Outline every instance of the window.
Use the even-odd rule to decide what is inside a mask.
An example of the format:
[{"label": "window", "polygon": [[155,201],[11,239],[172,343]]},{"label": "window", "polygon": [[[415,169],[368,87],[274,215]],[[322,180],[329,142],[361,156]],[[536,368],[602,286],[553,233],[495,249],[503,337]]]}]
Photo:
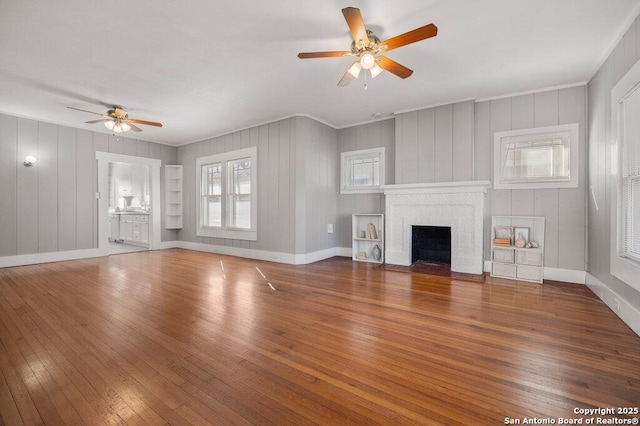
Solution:
[{"label": "window", "polygon": [[366,193],[381,193],[385,181],[384,177],[385,173],[384,156],[385,151],[384,147],[341,153],[341,194]]},{"label": "window", "polygon": [[610,266],[611,274],[640,291],[640,236],[640,62],[637,62],[613,88],[611,94],[611,139],[612,143],[611,174],[615,190],[611,191],[611,221]]},{"label": "window", "polygon": [[198,189],[198,221],[197,236],[203,236],[257,241],[257,147],[198,158],[196,162]]},{"label": "window", "polygon": [[578,124],[571,124],[541,128],[501,132],[496,132],[494,136],[494,188],[499,189],[550,188],[574,188],[578,186]]},{"label": "window", "polygon": [[621,255],[640,263],[640,118],[640,87],[636,88],[622,100],[620,117],[621,164],[620,184],[621,206],[620,217],[621,225],[620,229]]}]

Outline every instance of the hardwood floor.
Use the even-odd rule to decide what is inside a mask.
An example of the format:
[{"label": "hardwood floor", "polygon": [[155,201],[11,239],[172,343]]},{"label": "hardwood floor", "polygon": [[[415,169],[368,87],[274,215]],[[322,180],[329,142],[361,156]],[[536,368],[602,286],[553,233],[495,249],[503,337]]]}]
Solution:
[{"label": "hardwood floor", "polygon": [[168,424],[505,424],[505,418],[583,418],[573,413],[575,408],[638,407],[640,399],[640,339],[584,286],[544,285],[503,280],[483,283],[386,270],[339,257],[301,267],[175,249],[75,261],[0,269],[0,424]]}]

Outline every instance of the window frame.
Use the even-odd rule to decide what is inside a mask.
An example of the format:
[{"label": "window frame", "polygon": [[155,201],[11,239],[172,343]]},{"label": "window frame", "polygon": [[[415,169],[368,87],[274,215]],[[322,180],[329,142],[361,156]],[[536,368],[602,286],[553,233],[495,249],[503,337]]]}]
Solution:
[{"label": "window frame", "polygon": [[[196,215],[197,221],[196,236],[242,240],[257,241],[257,232],[258,192],[257,177],[258,169],[257,146],[243,149],[196,158]],[[229,164],[237,160],[245,159],[249,159],[251,165],[250,188],[251,215],[250,220],[251,225],[249,229],[239,228],[228,226],[230,213],[228,201],[230,195],[229,184]],[[217,163],[221,164],[221,226],[204,226],[203,199],[206,195],[204,190],[203,167]]]},{"label": "window frame", "polygon": [[612,179],[610,229],[611,234],[610,243],[610,270],[611,274],[640,292],[640,282],[637,278],[640,273],[640,262],[625,255],[623,245],[623,218],[625,205],[624,200],[622,175],[623,163],[623,144],[621,128],[623,124],[622,117],[622,102],[633,92],[640,89],[640,62],[637,62],[618,82],[611,91],[611,175]]},{"label": "window frame", "polygon": [[[385,167],[385,147],[372,148],[354,151],[341,152],[341,167],[340,194],[355,194],[378,193],[383,193],[383,187],[385,183],[386,168]],[[370,158],[378,157],[378,185],[364,186],[350,186],[350,161],[357,159]]]},{"label": "window frame", "polygon": [[[553,188],[577,188],[579,184],[580,165],[579,160],[579,123],[568,124],[553,126],[498,132],[494,132],[494,149],[493,156],[494,162],[493,189],[530,189]],[[569,178],[555,177],[532,179],[506,179],[502,173],[502,166],[507,156],[510,143],[516,142],[520,143],[529,141],[533,143],[542,139],[560,139],[569,146]]]}]

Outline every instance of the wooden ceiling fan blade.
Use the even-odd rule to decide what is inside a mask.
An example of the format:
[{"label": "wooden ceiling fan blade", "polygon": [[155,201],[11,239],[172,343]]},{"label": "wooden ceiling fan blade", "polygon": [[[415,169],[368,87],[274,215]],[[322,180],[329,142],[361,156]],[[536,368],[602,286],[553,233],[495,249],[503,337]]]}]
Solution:
[{"label": "wooden ceiling fan blade", "polygon": [[385,52],[422,40],[433,37],[437,35],[437,27],[433,24],[429,24],[381,42],[379,45],[380,49]]},{"label": "wooden ceiling fan blade", "polygon": [[132,120],[126,120],[125,122],[129,127],[130,125],[130,129],[135,132],[141,132],[142,130],[138,127],[134,125],[131,121]]},{"label": "wooden ceiling fan blade", "polygon": [[357,46],[363,45],[366,47],[368,47],[370,43],[367,35],[365,26],[359,9],[352,7],[348,7],[341,10],[345,18],[351,32],[354,40]]},{"label": "wooden ceiling fan blade", "polygon": [[376,59],[376,63],[385,70],[390,72],[403,79],[404,79],[412,75],[413,71],[410,69],[384,56],[380,56]]},{"label": "wooden ceiling fan blade", "polygon": [[136,119],[128,119],[127,122],[132,123],[147,125],[158,127],[162,127],[163,126],[161,123],[148,121]]},{"label": "wooden ceiling fan blade", "polygon": [[113,120],[109,118],[105,118],[103,119],[99,119],[95,120],[87,121],[84,123],[89,124],[103,123],[106,122],[111,121]]},{"label": "wooden ceiling fan blade", "polygon": [[91,113],[92,114],[99,115],[104,117],[108,117],[108,116],[104,114],[91,111],[86,110],[68,106],[67,108],[83,112]]},{"label": "wooden ceiling fan blade", "polygon": [[299,53],[298,56],[301,59],[317,58],[332,57],[340,57],[349,56],[353,54],[349,51],[328,51],[326,52],[307,52]]},{"label": "wooden ceiling fan blade", "polygon": [[341,79],[338,84],[338,86],[343,87],[349,85],[352,80],[356,78],[347,70]]}]

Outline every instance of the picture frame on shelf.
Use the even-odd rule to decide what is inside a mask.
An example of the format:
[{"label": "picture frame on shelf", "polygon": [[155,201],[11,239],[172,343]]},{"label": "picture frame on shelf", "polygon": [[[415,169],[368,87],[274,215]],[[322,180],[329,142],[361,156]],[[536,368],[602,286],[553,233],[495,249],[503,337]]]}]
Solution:
[{"label": "picture frame on shelf", "polygon": [[495,226],[494,229],[494,238],[497,239],[508,239],[512,242],[513,242],[514,232],[514,228],[510,226]]},{"label": "picture frame on shelf", "polygon": [[529,228],[527,227],[515,227],[514,230],[514,235],[516,239],[521,233],[525,243],[529,243],[530,242],[529,233]]}]

